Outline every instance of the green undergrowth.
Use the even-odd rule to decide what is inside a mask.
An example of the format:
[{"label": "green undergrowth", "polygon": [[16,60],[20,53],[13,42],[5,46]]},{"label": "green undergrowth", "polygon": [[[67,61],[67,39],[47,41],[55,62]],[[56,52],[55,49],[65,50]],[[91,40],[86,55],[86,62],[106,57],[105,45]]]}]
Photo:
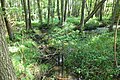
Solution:
[{"label": "green undergrowth", "polygon": [[[85,43],[79,43],[79,41],[75,47],[74,45],[75,49],[75,50],[69,52],[67,57],[66,56],[65,64],[68,68],[72,70],[76,73],[77,73],[82,76],[86,80],[90,79],[93,80],[105,80],[105,79],[109,80],[113,80],[114,75],[119,74],[119,69],[115,68],[114,64],[114,60],[113,43],[113,38],[111,34],[104,34],[102,35],[93,37],[88,41]],[[118,60],[120,57],[118,54]],[[73,47],[73,45],[71,45],[69,46]],[[119,51],[118,53],[119,55],[120,54]]]},{"label": "green undergrowth", "polygon": [[16,32],[15,35],[15,41],[13,42],[9,42],[9,48],[10,54],[12,58],[13,65],[15,69],[17,77],[19,78],[17,79],[24,80],[34,80],[35,77],[34,77],[36,73],[36,71],[40,69],[41,68],[37,65],[36,64],[36,60],[34,60],[34,57],[39,54],[40,54],[39,50],[38,49],[38,44],[30,38],[31,35],[30,34],[26,34],[25,31],[20,31],[22,32]]},{"label": "green undergrowth", "polygon": [[[92,80],[105,80],[105,79],[109,80],[113,80],[113,78],[119,75],[119,68],[116,68],[114,65],[114,54],[113,50],[114,42],[114,34],[113,32],[109,33],[105,33],[97,35],[93,35],[97,33],[93,33],[88,35],[87,34],[84,36],[81,35],[78,30],[74,31],[72,29],[73,26],[67,26],[63,28],[62,29],[57,27],[56,27],[52,30],[50,34],[51,38],[49,41],[49,44],[60,49],[61,49],[61,53],[65,55],[65,62],[64,64],[66,68],[70,70],[70,72],[73,72],[77,74],[82,76],[85,80],[91,79]],[[120,64],[119,62],[120,60],[120,53],[119,49],[120,43],[120,32],[118,33],[117,46],[117,56],[118,64]]]},{"label": "green undergrowth", "polygon": [[[85,25],[84,28],[86,30],[93,30],[98,28],[99,27],[104,27],[108,25],[108,23],[110,23],[109,19],[106,17],[104,17],[102,21],[99,21],[99,19],[95,18],[90,19]],[[73,23],[72,24],[78,27],[80,24],[80,18],[79,17],[75,18],[77,17],[71,17],[67,19],[67,23],[69,24]]]},{"label": "green undergrowth", "polygon": [[[43,33],[37,29],[39,29],[40,28],[35,28],[34,31],[36,33],[29,32],[28,34],[22,27],[22,29],[15,32],[15,39],[17,39],[13,42],[8,41],[9,43],[9,50],[11,54],[12,60],[16,73],[17,77],[22,80],[33,80],[35,79],[35,75],[40,72],[46,72],[49,68],[50,64],[38,64],[36,60],[33,58],[38,57],[42,54],[38,48],[39,48],[39,45],[45,44],[41,43],[37,44],[31,37],[34,37],[34,35],[44,35],[43,38],[48,38],[47,41],[46,45],[54,48],[59,51],[53,51],[55,52],[59,52],[64,55],[65,59],[64,63],[65,69],[66,70],[67,68],[68,72],[69,70],[68,75],[72,72],[76,74],[78,74],[78,76],[82,76],[84,80],[113,80],[113,77],[118,76],[119,72],[119,68],[115,68],[114,63],[114,54],[113,50],[114,40],[114,33],[112,32],[109,33],[107,32],[99,34],[98,34],[95,32],[89,33],[85,33],[85,35],[83,35],[78,31],[80,30],[72,30],[77,26],[72,23],[77,22],[77,21],[70,22],[70,21],[73,18],[66,20],[68,21],[65,25],[64,27],[52,26],[48,29],[50,30],[45,33]],[[119,48],[120,44],[120,33],[118,30],[117,49],[117,56],[118,64],[120,65],[119,60],[120,62],[120,52]],[[99,23],[100,22],[91,20],[86,24],[91,27],[93,25],[99,25]],[[39,23],[35,22],[31,24],[35,26],[39,26]],[[57,23],[57,22],[58,21],[54,22]],[[91,23],[89,24],[88,24],[89,22]],[[21,24],[23,23],[18,23]]]}]

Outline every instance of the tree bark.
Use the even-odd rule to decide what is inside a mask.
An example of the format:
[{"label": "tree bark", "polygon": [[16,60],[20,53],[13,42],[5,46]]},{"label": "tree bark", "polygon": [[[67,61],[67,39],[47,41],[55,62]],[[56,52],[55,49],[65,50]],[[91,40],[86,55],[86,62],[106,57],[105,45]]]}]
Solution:
[{"label": "tree bark", "polygon": [[51,5],[51,0],[48,0],[48,22],[47,23],[49,27],[50,21],[50,17]]},{"label": "tree bark", "polygon": [[55,0],[52,0],[52,10],[51,11],[52,23],[53,25],[53,21],[55,16]]},{"label": "tree bark", "polygon": [[99,16],[99,20],[102,21],[102,16],[103,6],[101,6],[100,9]]},{"label": "tree bark", "polygon": [[64,0],[61,0],[61,24],[63,27],[64,19]]},{"label": "tree bark", "polygon": [[66,17],[67,9],[68,0],[65,0],[65,7],[64,18],[64,23],[66,21]]},{"label": "tree bark", "polygon": [[57,0],[57,13],[59,21],[60,24],[60,13],[59,8],[60,10],[59,5],[59,0]]},{"label": "tree bark", "polygon": [[23,0],[23,5],[25,16],[25,18],[26,30],[30,29],[29,28],[29,24],[28,17],[26,4],[26,0]]},{"label": "tree bark", "polygon": [[28,17],[29,25],[29,29],[32,29],[31,20],[31,13],[30,4],[30,0],[28,0]]},{"label": "tree bark", "polygon": [[82,0],[82,5],[81,14],[80,27],[80,31],[83,32],[84,25],[84,21],[85,11],[85,6],[86,0]]},{"label": "tree bark", "polygon": [[6,44],[4,34],[5,36],[5,31],[3,26],[3,22],[4,23],[2,18],[0,15],[0,80],[17,80],[16,76],[14,72],[13,66],[11,60],[9,56],[8,48]]},{"label": "tree bark", "polygon": [[42,12],[40,4],[40,0],[37,0],[38,9],[39,15],[39,21],[42,25]]},{"label": "tree bark", "polygon": [[70,17],[70,0],[68,0],[68,17]]},{"label": "tree bark", "polygon": [[5,0],[1,0],[1,5],[3,13],[5,23],[9,37],[10,40],[13,40],[14,39],[14,35],[9,22],[7,18],[5,7]]}]

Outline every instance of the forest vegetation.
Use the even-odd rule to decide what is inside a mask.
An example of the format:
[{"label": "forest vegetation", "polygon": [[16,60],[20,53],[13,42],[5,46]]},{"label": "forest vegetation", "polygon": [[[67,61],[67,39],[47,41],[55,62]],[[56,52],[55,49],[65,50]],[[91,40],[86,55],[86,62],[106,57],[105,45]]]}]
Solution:
[{"label": "forest vegetation", "polygon": [[120,20],[120,0],[0,0],[0,80],[120,80]]}]

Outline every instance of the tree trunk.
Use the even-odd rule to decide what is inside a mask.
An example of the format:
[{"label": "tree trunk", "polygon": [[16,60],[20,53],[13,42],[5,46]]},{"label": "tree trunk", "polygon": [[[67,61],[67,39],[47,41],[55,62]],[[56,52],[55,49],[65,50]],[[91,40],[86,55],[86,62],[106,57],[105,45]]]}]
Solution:
[{"label": "tree trunk", "polygon": [[29,29],[32,29],[31,20],[31,12],[30,5],[30,1],[28,0],[28,17],[29,25]]},{"label": "tree trunk", "polygon": [[117,0],[114,7],[112,14],[112,20],[111,24],[109,28],[109,31],[113,31],[113,27],[115,20],[115,19],[117,8],[120,8],[118,7],[119,5],[119,0]]},{"label": "tree trunk", "polygon": [[101,6],[100,9],[99,16],[99,20],[102,21],[102,16],[103,6]]},{"label": "tree trunk", "polygon": [[48,22],[47,23],[49,27],[50,21],[50,13],[51,9],[50,11],[51,7],[51,0],[48,0]]},{"label": "tree trunk", "polygon": [[23,4],[25,16],[25,18],[26,30],[30,29],[29,28],[29,24],[28,17],[26,4],[26,0],[23,0]]},{"label": "tree trunk", "polygon": [[[99,17],[99,13],[100,9],[99,8],[95,14],[95,17]],[[94,10],[97,6],[97,5],[100,1],[101,0],[96,0],[95,3]]]},{"label": "tree trunk", "polygon": [[53,0],[52,5],[52,18],[56,17],[55,16],[55,0]]},{"label": "tree trunk", "polygon": [[89,16],[90,12],[87,2],[86,5],[86,9],[88,13]]},{"label": "tree trunk", "polygon": [[[24,12],[22,11],[21,17],[20,18],[22,22],[24,19]],[[19,0],[21,1],[20,5],[21,4],[23,11],[24,9],[24,7],[23,0]]]},{"label": "tree trunk", "polygon": [[14,72],[13,66],[11,60],[9,56],[8,48],[5,41],[4,34],[5,36],[5,31],[3,26],[3,22],[4,23],[2,18],[0,15],[0,80],[17,80],[16,76]]},{"label": "tree trunk", "polygon": [[37,0],[38,9],[39,15],[39,21],[42,25],[42,12],[40,4],[40,0]]},{"label": "tree trunk", "polygon": [[51,11],[52,23],[53,25],[53,21],[55,16],[55,0],[52,0],[52,10]]},{"label": "tree trunk", "polygon": [[94,10],[88,15],[89,16],[85,18],[84,23],[84,24],[94,15],[103,4],[106,0],[101,0],[103,1],[99,2],[97,6],[96,5],[96,9],[95,7]]},{"label": "tree trunk", "polygon": [[68,0],[65,0],[65,7],[64,18],[64,23],[66,19],[67,7]]},{"label": "tree trunk", "polygon": [[57,0],[57,13],[59,21],[60,24],[60,13],[59,8],[60,10],[59,5],[59,0]]},{"label": "tree trunk", "polygon": [[119,22],[120,16],[120,15],[119,15],[116,25],[114,36],[114,63],[116,67],[118,66],[117,57],[117,45],[116,47],[117,41],[117,30]]},{"label": "tree trunk", "polygon": [[2,10],[4,14],[3,13],[5,23],[6,25],[7,30],[9,37],[10,40],[13,40],[14,39],[14,35],[12,30],[10,26],[10,24],[7,18],[5,7],[5,0],[1,0],[1,4]]},{"label": "tree trunk", "polygon": [[80,31],[83,32],[84,25],[84,21],[85,11],[85,6],[86,0],[82,0],[82,5],[81,14],[80,27]]},{"label": "tree trunk", "polygon": [[72,16],[76,16],[76,11],[75,13],[76,9],[75,6],[76,8],[76,3],[78,3],[74,0],[72,0]]},{"label": "tree trunk", "polygon": [[[34,0],[33,1],[33,11],[35,15],[36,6],[34,5],[36,5],[36,1]],[[37,4],[38,4],[38,3],[37,2]]]},{"label": "tree trunk", "polygon": [[70,17],[70,0],[68,0],[68,17]]},{"label": "tree trunk", "polygon": [[64,0],[61,0],[61,24],[63,27],[64,19]]}]

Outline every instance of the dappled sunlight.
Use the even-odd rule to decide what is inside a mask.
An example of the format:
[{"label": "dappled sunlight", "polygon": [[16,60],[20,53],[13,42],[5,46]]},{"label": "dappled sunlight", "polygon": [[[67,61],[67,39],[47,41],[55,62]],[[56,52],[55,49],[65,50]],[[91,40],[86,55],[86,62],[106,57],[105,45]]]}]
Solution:
[{"label": "dappled sunlight", "polygon": [[0,11],[0,80],[119,80],[120,78],[120,20],[120,14],[119,16],[120,8],[119,10],[120,4],[120,0],[62,0],[6,0],[1,0]]}]

